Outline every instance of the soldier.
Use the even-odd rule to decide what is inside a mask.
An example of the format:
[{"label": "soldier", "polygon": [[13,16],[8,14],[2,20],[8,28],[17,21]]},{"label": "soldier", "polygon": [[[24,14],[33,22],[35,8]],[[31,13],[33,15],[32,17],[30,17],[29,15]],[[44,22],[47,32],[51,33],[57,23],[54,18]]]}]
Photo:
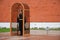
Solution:
[{"label": "soldier", "polygon": [[23,19],[22,21],[23,17],[22,10],[20,10],[20,12],[18,16],[17,20],[19,27],[18,26],[20,33],[20,35],[23,35],[23,24],[22,26],[23,22]]}]

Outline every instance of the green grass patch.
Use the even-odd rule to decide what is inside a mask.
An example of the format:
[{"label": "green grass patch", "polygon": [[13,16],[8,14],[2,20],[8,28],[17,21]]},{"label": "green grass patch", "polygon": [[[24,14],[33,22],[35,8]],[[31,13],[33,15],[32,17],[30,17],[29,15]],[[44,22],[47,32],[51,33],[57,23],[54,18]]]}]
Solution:
[{"label": "green grass patch", "polygon": [[60,28],[51,28],[48,30],[60,30]]},{"label": "green grass patch", "polygon": [[16,28],[12,28],[12,31],[17,31]]},{"label": "green grass patch", "polygon": [[10,28],[0,28],[0,32],[10,32]]},{"label": "green grass patch", "polygon": [[45,30],[45,28],[39,28],[36,27],[32,28],[29,29],[33,30]]},{"label": "green grass patch", "polygon": [[[35,28],[30,28],[30,30],[46,30],[46,28],[41,28],[33,27]],[[49,30],[60,30],[60,28],[49,28]]]},{"label": "green grass patch", "polygon": [[32,28],[29,29],[31,30],[40,30],[36,27]]},{"label": "green grass patch", "polygon": [[39,30],[45,30],[45,28],[39,28]]}]

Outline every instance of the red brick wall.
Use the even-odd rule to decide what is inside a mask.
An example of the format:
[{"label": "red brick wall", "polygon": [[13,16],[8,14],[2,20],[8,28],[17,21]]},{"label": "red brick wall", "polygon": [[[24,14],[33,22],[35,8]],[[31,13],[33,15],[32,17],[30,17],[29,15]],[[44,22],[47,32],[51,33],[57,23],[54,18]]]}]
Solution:
[{"label": "red brick wall", "polygon": [[60,22],[60,0],[0,0],[0,22],[9,22],[10,20],[11,15],[10,17],[11,9],[11,8],[14,3],[20,3],[18,2],[27,3],[25,4],[29,5],[30,9],[30,21],[33,22],[37,22],[35,21],[39,22],[43,21],[41,22]]}]

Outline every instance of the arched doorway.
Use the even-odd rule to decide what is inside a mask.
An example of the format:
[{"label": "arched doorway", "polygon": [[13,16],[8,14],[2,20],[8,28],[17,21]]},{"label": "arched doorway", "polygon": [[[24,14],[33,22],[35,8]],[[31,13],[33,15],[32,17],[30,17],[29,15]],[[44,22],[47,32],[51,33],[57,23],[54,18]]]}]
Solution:
[{"label": "arched doorway", "polygon": [[[29,6],[27,4],[21,3],[16,3],[12,5],[11,14],[10,29],[10,34],[13,35],[19,35],[20,33],[22,31],[22,36],[29,36],[30,34],[30,17],[29,12],[30,14],[29,10]],[[18,15],[22,14],[22,17]],[[19,30],[17,29],[22,29],[21,31]],[[19,17],[20,17],[20,18],[19,19]]]}]

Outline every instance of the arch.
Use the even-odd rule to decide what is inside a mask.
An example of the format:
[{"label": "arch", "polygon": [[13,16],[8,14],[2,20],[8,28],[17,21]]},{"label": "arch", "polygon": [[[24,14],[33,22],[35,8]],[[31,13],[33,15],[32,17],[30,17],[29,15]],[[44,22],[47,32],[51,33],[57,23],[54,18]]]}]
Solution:
[{"label": "arch", "polygon": [[[24,13],[22,13],[23,14],[23,29],[22,30],[23,30],[23,36],[27,34],[26,32],[28,32],[28,31],[27,31],[24,29],[25,27],[24,27],[24,24],[25,23],[24,20],[26,18],[26,20],[27,22],[26,23],[29,24],[30,23],[30,16],[29,16],[29,6],[26,4],[25,3],[15,3],[12,5],[12,8],[11,8],[10,33],[11,35],[17,35],[18,32],[17,32],[17,17],[18,17],[20,11],[19,11],[20,9],[23,10],[22,12]],[[29,28],[29,32],[28,35],[30,35],[30,28]],[[31,26],[29,25],[29,26]],[[15,30],[14,29],[15,29]],[[14,30],[14,31],[13,31]],[[16,31],[16,32],[15,32]]]},{"label": "arch", "polygon": [[12,6],[11,11],[11,17],[15,17],[15,21],[14,18],[11,18],[12,23],[13,22],[14,22],[18,21],[16,19],[18,15],[19,11],[17,10],[22,9],[22,11],[24,6],[22,4],[18,3],[14,3]]}]

